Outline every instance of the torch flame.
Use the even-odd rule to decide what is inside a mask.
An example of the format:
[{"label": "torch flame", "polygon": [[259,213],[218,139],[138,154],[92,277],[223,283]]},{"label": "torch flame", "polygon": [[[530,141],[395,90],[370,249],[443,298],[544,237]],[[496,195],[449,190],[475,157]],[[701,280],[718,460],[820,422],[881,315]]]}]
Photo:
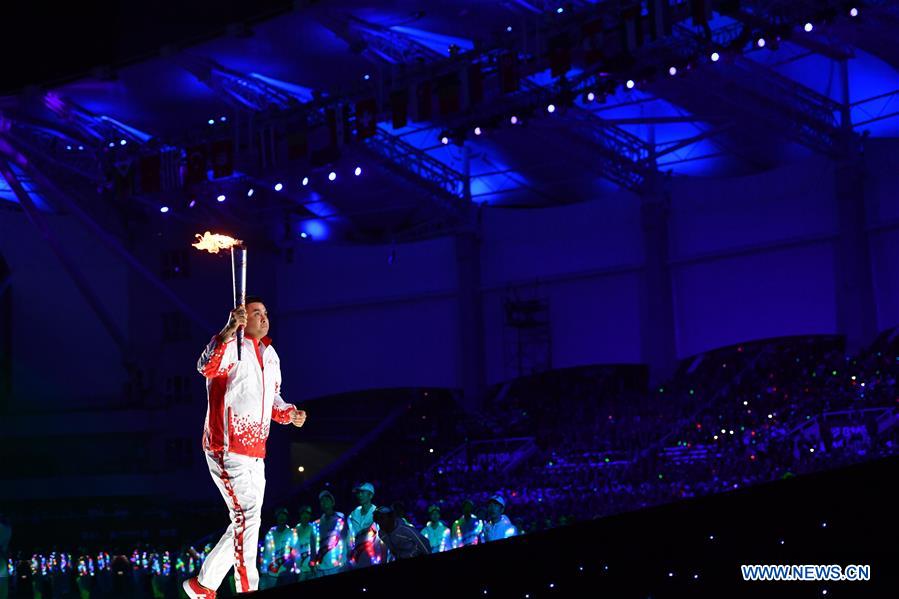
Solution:
[{"label": "torch flame", "polygon": [[203,235],[195,234],[199,242],[190,244],[199,250],[204,250],[217,255],[218,251],[230,249],[231,247],[243,245],[243,241],[227,236],[206,231]]}]

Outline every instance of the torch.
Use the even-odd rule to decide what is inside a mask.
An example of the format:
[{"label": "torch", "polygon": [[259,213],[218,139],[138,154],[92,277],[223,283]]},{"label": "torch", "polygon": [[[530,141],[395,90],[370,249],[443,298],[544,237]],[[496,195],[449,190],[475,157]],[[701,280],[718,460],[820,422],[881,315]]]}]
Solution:
[{"label": "torch", "polygon": [[[246,270],[247,248],[242,241],[225,235],[215,234],[206,231],[204,235],[196,234],[197,243],[191,244],[198,249],[217,254],[222,250],[231,249],[234,308],[244,305],[246,298]],[[244,334],[243,327],[239,327],[236,334],[237,342],[237,356],[240,361],[242,344]]]},{"label": "torch", "polygon": [[[245,305],[246,293],[246,275],[247,249],[243,244],[235,245],[231,248],[232,276],[233,283],[234,305],[235,308]],[[241,360],[242,343],[244,335],[244,326],[239,326],[236,332],[237,346],[237,359]]]}]

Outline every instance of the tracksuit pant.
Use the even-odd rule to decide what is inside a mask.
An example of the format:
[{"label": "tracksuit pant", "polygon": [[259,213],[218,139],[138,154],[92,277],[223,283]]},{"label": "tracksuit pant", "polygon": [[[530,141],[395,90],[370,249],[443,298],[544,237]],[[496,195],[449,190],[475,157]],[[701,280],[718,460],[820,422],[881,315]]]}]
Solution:
[{"label": "tracksuit pant", "polygon": [[206,558],[198,576],[199,583],[207,588],[216,590],[233,566],[235,572],[235,585],[238,593],[258,590],[259,576],[256,564],[263,498],[265,485],[264,460],[233,453],[207,452],[206,458],[212,478],[222,495],[229,510],[231,522],[224,534]]}]

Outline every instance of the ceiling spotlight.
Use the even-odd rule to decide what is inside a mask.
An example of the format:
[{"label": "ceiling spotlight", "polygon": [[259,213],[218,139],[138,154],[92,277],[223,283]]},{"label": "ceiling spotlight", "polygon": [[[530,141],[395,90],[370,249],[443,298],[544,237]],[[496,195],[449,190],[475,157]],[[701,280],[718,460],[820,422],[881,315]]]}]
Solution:
[{"label": "ceiling spotlight", "polygon": [[209,119],[208,122],[209,125],[214,125],[215,123],[214,119]]},{"label": "ceiling spotlight", "polygon": [[759,38],[757,41],[757,46],[760,48],[764,48],[766,44],[766,42],[764,38]]},{"label": "ceiling spotlight", "polygon": [[80,145],[79,144],[78,149],[79,151],[83,151],[84,150],[84,146]]},{"label": "ceiling spotlight", "polygon": [[668,69],[669,75],[674,76],[677,74],[677,68],[673,66],[672,66]]},{"label": "ceiling spotlight", "polygon": [[804,26],[804,31],[807,32],[811,32],[813,29],[813,25],[811,22],[807,22]]},{"label": "ceiling spotlight", "polygon": [[334,181],[336,178],[336,172],[332,171],[331,171],[328,176],[328,178],[330,181]]},{"label": "ceiling spotlight", "polygon": [[127,140],[123,139],[121,140],[120,141],[120,145],[124,146],[125,145],[127,144]]},{"label": "ceiling spotlight", "polygon": [[224,202],[226,198],[226,196],[224,195],[220,195],[217,197],[217,201],[220,202]]},{"label": "ceiling spotlight", "polygon": [[719,53],[715,52],[713,52],[710,57],[712,61],[713,62],[717,62],[720,58],[720,57]]},{"label": "ceiling spotlight", "polygon": [[562,14],[564,12],[564,8],[562,7],[558,7],[556,11],[558,15],[559,14]]},{"label": "ceiling spotlight", "polygon": [[301,182],[302,186],[307,186],[309,182],[309,180],[308,176],[304,176]]},{"label": "ceiling spotlight", "polygon": [[169,212],[169,207],[167,206],[163,206],[159,209],[161,213],[165,213]]},{"label": "ceiling spotlight", "polygon": [[195,207],[196,203],[196,200],[191,200],[188,206],[190,208],[191,208]]},{"label": "ceiling spotlight", "polygon": [[363,79],[367,81],[370,79],[370,75],[368,74],[364,74]]},{"label": "ceiling spotlight", "polygon": [[482,131],[480,127],[478,126],[477,125],[474,129],[475,136],[476,135],[481,135]]},{"label": "ceiling spotlight", "polygon": [[506,31],[509,32],[513,31],[512,30],[512,26],[510,25],[506,27]]},{"label": "ceiling spotlight", "polygon": [[851,17],[857,17],[859,13],[858,9],[854,7],[850,9],[849,13]]},{"label": "ceiling spotlight", "polygon": [[247,193],[247,197],[252,197],[254,193],[254,189],[252,188],[250,188]]},{"label": "ceiling spotlight", "polygon": [[514,115],[510,117],[510,122],[513,126],[514,125],[518,123],[518,117]]},{"label": "ceiling spotlight", "polygon": [[356,176],[360,176],[362,172],[362,168],[357,166],[354,171],[354,175]]},{"label": "ceiling spotlight", "polygon": [[279,182],[275,184],[274,189],[276,191],[281,191],[283,187],[282,183]]},{"label": "ceiling spotlight", "polygon": [[629,89],[633,89],[635,85],[635,83],[634,81],[629,79],[626,83],[626,87]]},{"label": "ceiling spotlight", "polygon": [[109,142],[108,146],[110,147],[114,147],[115,145],[115,143],[113,142]]},{"label": "ceiling spotlight", "polygon": [[221,122],[225,122],[227,121],[227,117],[225,116],[221,116],[220,119]]},{"label": "ceiling spotlight", "polygon": [[552,114],[555,110],[555,108],[554,104],[549,104],[547,107],[547,111]]},{"label": "ceiling spotlight", "polygon": [[67,145],[66,148],[67,151],[71,151],[72,150],[72,146],[71,145]]},{"label": "ceiling spotlight", "polygon": [[305,239],[306,237],[307,239],[308,235],[306,232],[301,232],[300,235],[300,237]]}]

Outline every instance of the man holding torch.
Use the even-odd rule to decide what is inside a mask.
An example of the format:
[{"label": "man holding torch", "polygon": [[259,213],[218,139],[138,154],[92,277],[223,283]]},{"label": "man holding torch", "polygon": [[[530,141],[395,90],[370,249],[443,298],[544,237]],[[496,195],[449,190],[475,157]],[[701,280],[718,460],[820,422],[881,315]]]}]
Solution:
[{"label": "man holding torch", "polygon": [[[231,568],[235,569],[236,591],[242,593],[258,589],[259,576],[256,564],[258,540],[265,483],[264,465],[265,447],[271,421],[302,427],[307,414],[281,399],[281,381],[280,360],[268,336],[269,318],[263,301],[257,297],[247,297],[245,303],[232,310],[227,324],[209,343],[200,357],[196,368],[207,380],[208,406],[203,438],[203,446],[210,472],[229,509],[231,524],[205,560],[198,576],[185,581],[182,586],[189,598],[196,599],[214,599],[218,587]],[[242,339],[236,332],[243,327]],[[237,347],[239,342],[241,346],[240,356]]]}]

